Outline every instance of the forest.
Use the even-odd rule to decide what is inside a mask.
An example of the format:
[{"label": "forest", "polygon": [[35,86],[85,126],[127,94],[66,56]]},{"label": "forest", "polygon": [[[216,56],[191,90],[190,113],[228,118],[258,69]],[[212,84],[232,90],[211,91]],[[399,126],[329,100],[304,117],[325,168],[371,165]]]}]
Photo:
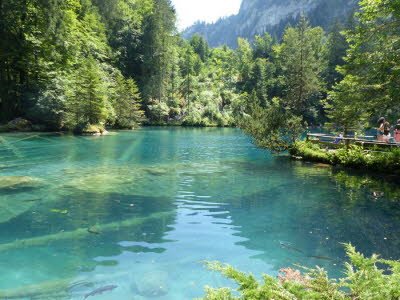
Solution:
[{"label": "forest", "polygon": [[[364,0],[360,2],[360,11],[349,15],[345,22],[336,21],[327,33],[320,27],[312,27],[304,14],[295,26],[288,24],[280,41],[267,33],[255,37],[253,43],[239,37],[236,50],[228,47],[210,48],[203,36],[196,34],[189,40],[182,39],[176,28],[176,13],[170,0],[9,0],[0,2],[0,34],[3,38],[0,47],[0,122],[5,123],[16,118],[28,119],[36,130],[71,130],[80,131],[92,128],[132,128],[138,124],[204,126],[240,126],[253,135],[260,145],[286,149],[287,140],[282,141],[282,135],[297,134],[306,125],[328,124],[337,130],[359,129],[371,126],[382,115],[393,121],[399,117],[400,8],[396,0]],[[2,131],[9,129],[4,125]]]}]

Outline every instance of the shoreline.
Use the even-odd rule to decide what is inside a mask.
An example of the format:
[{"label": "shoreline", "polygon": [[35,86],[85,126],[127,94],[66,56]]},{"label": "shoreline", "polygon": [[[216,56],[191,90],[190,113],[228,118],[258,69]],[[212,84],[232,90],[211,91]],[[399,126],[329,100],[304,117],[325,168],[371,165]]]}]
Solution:
[{"label": "shoreline", "polygon": [[48,129],[42,128],[39,130],[32,129],[28,129],[24,130],[25,129],[17,130],[14,129],[10,130],[3,130],[5,131],[0,130],[0,134],[31,133],[59,133],[76,135],[91,136],[97,136],[108,135],[110,131],[133,131],[139,128],[144,127],[171,127],[194,128],[239,128],[235,126],[203,125],[193,125],[173,124],[175,123],[167,124],[150,123],[146,123],[132,129],[126,128],[107,128],[104,133],[99,134],[98,132],[89,132],[75,133],[71,130]]},{"label": "shoreline", "polygon": [[400,176],[400,148],[384,152],[376,151],[370,151],[368,152],[357,146],[351,146],[347,149],[343,148],[333,151],[322,149],[317,145],[306,141],[297,142],[292,149],[289,152],[292,159],[328,164],[332,166],[338,166],[367,173],[377,172],[381,174]]}]

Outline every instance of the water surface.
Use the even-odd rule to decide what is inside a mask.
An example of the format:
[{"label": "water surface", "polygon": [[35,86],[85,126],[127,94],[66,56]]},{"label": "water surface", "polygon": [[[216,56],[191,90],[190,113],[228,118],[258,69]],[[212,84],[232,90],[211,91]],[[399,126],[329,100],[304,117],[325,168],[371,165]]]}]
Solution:
[{"label": "water surface", "polygon": [[236,129],[144,128],[133,132],[123,131],[104,137],[85,137],[57,134],[0,134],[0,300],[11,293],[25,300],[40,290],[36,299],[82,299],[84,294],[104,285],[118,285],[116,289],[93,297],[93,299],[152,299],[188,299],[201,296],[204,285],[225,286],[231,283],[217,274],[205,270],[200,262],[218,260],[255,274],[265,273],[276,276],[279,269],[297,264],[309,267],[319,265],[328,270],[332,277],[340,277],[345,256],[341,242],[351,242],[364,254],[380,253],[385,258],[400,259],[400,193],[398,186],[337,170],[324,165],[291,160],[284,156],[273,156],[265,150],[256,148],[246,136]]}]

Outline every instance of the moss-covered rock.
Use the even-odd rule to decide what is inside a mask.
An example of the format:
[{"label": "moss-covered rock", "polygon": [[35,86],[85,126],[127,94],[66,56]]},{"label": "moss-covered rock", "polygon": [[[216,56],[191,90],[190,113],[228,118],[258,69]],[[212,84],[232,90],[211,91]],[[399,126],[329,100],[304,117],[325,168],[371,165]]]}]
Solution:
[{"label": "moss-covered rock", "polygon": [[7,126],[10,130],[21,131],[31,131],[32,129],[32,123],[29,121],[25,119],[21,118],[18,118],[11,121],[7,124]]},{"label": "moss-covered rock", "polygon": [[17,118],[5,124],[0,125],[0,133],[3,132],[8,132],[19,131],[23,132],[27,131],[31,131],[33,130],[33,126],[31,122],[25,119],[21,118]]}]

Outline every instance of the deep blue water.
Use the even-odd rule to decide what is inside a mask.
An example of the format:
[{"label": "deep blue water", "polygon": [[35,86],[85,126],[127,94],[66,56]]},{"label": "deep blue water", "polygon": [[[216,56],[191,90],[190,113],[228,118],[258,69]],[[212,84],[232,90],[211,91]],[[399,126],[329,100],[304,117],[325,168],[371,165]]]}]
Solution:
[{"label": "deep blue water", "polygon": [[[97,295],[91,299],[189,299],[202,296],[204,285],[225,286],[231,283],[217,274],[206,270],[200,262],[218,260],[259,276],[263,272],[276,277],[279,269],[297,264],[311,267],[319,264],[335,278],[341,275],[345,254],[341,242],[351,242],[364,254],[380,253],[385,258],[400,259],[400,192],[398,186],[333,169],[328,166],[292,160],[285,156],[274,156],[254,146],[249,138],[236,129],[149,128],[122,132],[102,137],[84,137],[56,134],[0,134],[0,299],[10,299],[12,294],[19,299],[82,299],[85,294],[101,286],[116,285],[116,289]],[[325,257],[331,260],[310,257]]]}]

